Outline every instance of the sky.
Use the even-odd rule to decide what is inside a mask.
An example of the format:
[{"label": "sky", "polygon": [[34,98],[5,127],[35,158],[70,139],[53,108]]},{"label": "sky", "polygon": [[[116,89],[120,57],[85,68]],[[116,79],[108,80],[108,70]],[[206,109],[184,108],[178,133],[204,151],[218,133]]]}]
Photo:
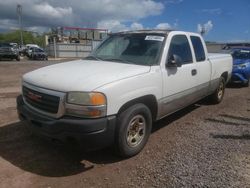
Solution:
[{"label": "sky", "polygon": [[195,32],[200,32],[202,28],[205,32],[204,36],[207,41],[224,42],[235,42],[250,41],[250,0],[211,0],[207,1],[195,0],[0,0],[0,32],[15,30],[19,28],[16,10],[17,4],[22,5],[22,13],[23,27],[25,30],[38,32],[40,33],[48,31],[52,27],[66,26],[77,27],[86,27],[107,29],[113,32],[126,30],[149,29],[171,29]]}]

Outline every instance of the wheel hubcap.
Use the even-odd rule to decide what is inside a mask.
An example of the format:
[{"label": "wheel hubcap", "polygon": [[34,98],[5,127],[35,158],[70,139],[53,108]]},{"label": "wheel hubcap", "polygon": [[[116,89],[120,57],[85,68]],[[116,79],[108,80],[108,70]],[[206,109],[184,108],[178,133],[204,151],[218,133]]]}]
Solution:
[{"label": "wheel hubcap", "polygon": [[127,142],[130,147],[135,147],[139,145],[143,139],[145,135],[146,122],[145,119],[142,115],[136,115],[130,120],[129,125],[127,129]]},{"label": "wheel hubcap", "polygon": [[218,97],[219,99],[222,98],[223,94],[223,90],[224,86],[223,83],[220,83],[218,91]]}]

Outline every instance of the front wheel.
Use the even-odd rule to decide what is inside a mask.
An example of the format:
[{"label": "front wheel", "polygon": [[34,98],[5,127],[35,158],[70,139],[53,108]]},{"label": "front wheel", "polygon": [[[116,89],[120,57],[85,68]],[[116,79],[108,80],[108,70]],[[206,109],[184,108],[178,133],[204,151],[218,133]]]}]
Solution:
[{"label": "front wheel", "polygon": [[20,61],[20,57],[19,54],[16,58],[16,61]]},{"label": "front wheel", "polygon": [[248,87],[249,86],[249,82],[250,78],[248,78],[247,82],[243,84],[243,87]]},{"label": "front wheel", "polygon": [[118,120],[117,124],[116,137],[115,145],[119,155],[123,157],[130,157],[135,155],[139,153],[144,147],[147,142],[151,132],[152,124],[152,118],[151,113],[149,109],[146,105],[142,104],[135,104],[124,111],[118,115]]},{"label": "front wheel", "polygon": [[210,97],[211,102],[215,104],[217,104],[221,102],[224,96],[225,90],[225,79],[222,77],[220,77],[219,84],[216,90]]}]

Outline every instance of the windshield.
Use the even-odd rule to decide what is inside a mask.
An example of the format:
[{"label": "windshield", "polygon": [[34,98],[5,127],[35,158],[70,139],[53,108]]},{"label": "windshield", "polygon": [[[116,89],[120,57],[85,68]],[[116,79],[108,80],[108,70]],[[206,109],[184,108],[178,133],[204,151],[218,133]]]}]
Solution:
[{"label": "windshield", "polygon": [[233,58],[236,59],[250,59],[250,49],[248,50],[235,50],[232,54]]},{"label": "windshield", "polygon": [[112,61],[120,63],[128,63],[140,65],[150,65],[157,64],[158,59],[165,36],[146,34],[121,34],[119,35],[112,35],[99,46],[87,59],[92,58],[98,60],[103,60]]},{"label": "windshield", "polygon": [[1,42],[0,47],[13,47],[11,44],[7,43],[2,43]]},{"label": "windshield", "polygon": [[41,49],[37,48],[37,50],[35,47],[34,51],[37,52],[45,52]]}]

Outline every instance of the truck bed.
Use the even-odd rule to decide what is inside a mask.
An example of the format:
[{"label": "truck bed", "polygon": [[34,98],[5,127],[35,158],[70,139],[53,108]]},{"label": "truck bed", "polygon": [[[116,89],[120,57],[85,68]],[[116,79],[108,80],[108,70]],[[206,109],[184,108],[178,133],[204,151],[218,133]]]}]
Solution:
[{"label": "truck bed", "polygon": [[[211,76],[211,80],[215,80],[215,79],[220,77],[221,75],[221,73],[226,72],[226,71],[230,73],[232,72],[232,56],[229,54],[210,53],[208,53],[208,54],[208,58],[211,63],[212,69]],[[228,82],[231,76],[232,75],[228,75],[226,82]],[[220,65],[224,64],[223,65],[223,66]]]}]

